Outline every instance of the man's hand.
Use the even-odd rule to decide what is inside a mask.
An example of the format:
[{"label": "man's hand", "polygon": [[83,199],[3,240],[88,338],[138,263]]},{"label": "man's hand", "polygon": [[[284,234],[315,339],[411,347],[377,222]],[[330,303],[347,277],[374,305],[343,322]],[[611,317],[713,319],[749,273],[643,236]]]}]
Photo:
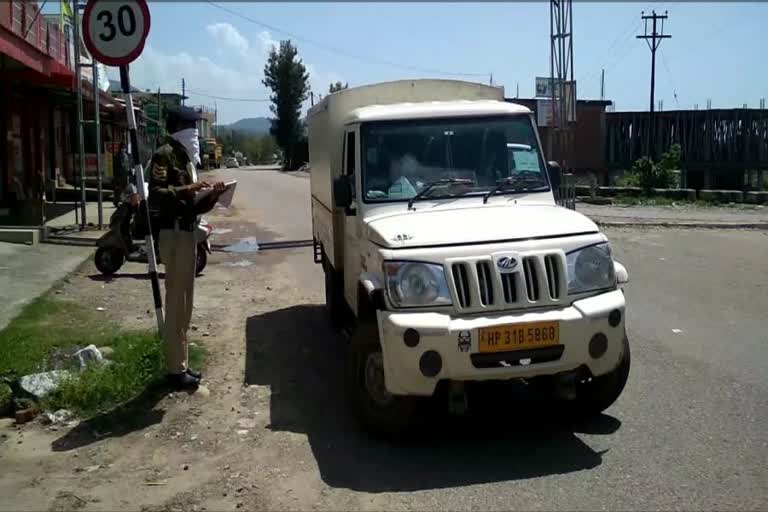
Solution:
[{"label": "man's hand", "polygon": [[214,193],[218,196],[222,194],[225,190],[226,186],[224,182],[215,182],[213,186]]},{"label": "man's hand", "polygon": [[197,182],[192,184],[189,188],[190,191],[195,192],[205,188],[209,188],[211,186],[206,182],[200,181],[202,182]]}]

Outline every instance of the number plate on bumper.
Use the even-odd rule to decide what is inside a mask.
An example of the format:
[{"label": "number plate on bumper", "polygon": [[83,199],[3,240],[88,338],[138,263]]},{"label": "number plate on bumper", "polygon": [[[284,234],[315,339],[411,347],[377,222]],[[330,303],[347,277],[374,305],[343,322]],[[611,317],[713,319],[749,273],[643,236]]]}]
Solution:
[{"label": "number plate on bumper", "polygon": [[514,324],[489,327],[479,329],[479,349],[480,353],[506,352],[547,347],[559,344],[559,322],[553,321],[551,322],[543,322]]}]

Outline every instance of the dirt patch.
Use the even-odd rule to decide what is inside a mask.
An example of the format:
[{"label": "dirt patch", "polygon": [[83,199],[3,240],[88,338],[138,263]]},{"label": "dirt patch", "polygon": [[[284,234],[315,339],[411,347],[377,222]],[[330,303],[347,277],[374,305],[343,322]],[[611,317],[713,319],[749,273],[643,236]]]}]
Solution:
[{"label": "dirt patch", "polygon": [[[86,510],[260,510],[287,504],[282,493],[284,473],[274,471],[285,453],[264,440],[268,436],[270,388],[250,385],[245,381],[247,318],[268,311],[283,301],[298,298],[289,274],[281,263],[287,251],[271,251],[245,255],[214,252],[203,275],[197,278],[190,341],[204,346],[209,355],[202,388],[192,395],[153,389],[110,412],[85,421],[71,429],[52,430],[36,423],[17,428],[1,427],[4,441],[0,445],[0,458],[16,470],[0,474],[0,495],[4,496],[4,507],[15,509]],[[154,329],[155,319],[150,286],[144,265],[128,262],[114,278],[104,279],[90,261],[70,277],[56,296],[97,312],[103,319],[131,329]],[[210,217],[213,225],[230,231],[219,237],[219,243],[232,243],[244,236],[254,236],[253,224],[230,211],[225,217],[215,212]],[[244,259],[254,262],[251,266],[226,266]],[[258,230],[257,237],[275,237],[266,230]]]}]

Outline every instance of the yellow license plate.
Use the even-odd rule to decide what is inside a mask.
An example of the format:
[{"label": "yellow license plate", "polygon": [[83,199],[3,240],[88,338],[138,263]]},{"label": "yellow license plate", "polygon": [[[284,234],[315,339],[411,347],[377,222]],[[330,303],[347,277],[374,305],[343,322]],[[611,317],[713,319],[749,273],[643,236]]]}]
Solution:
[{"label": "yellow license plate", "polygon": [[503,352],[547,347],[559,344],[559,322],[541,322],[505,325],[483,328],[479,329],[479,352],[484,353]]}]

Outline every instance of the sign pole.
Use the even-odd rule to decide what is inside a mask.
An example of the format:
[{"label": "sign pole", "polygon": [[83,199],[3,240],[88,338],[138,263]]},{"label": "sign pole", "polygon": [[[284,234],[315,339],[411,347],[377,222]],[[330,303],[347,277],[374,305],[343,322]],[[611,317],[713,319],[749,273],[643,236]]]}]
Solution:
[{"label": "sign pole", "polygon": [[131,91],[128,64],[120,65],[120,73],[121,87],[125,96],[127,118],[128,124],[132,158],[137,187],[141,198],[141,210],[140,215],[145,215],[148,228],[148,233],[145,239],[146,251],[148,259],[148,271],[151,281],[158,332],[162,337],[164,321],[161,297],[152,227],[147,195],[145,187],[143,166],[140,158],[135,116]]},{"label": "sign pole", "polygon": [[[146,216],[148,231],[145,241],[148,260],[148,271],[151,281],[158,331],[162,337],[164,321],[152,228],[147,194],[144,181],[144,171],[141,162],[134,109],[129,76],[129,64],[141,55],[150,28],[151,18],[146,0],[89,0],[85,6],[83,17],[83,41],[94,60],[120,69],[121,87],[125,97],[133,166],[139,194],[142,200],[139,215]],[[98,101],[97,67],[94,61],[94,93]],[[99,161],[100,149],[97,136],[97,164]],[[101,202],[99,208],[99,223],[101,224]],[[85,212],[83,208],[83,223],[85,218]],[[82,124],[80,131],[82,140]]]}]

